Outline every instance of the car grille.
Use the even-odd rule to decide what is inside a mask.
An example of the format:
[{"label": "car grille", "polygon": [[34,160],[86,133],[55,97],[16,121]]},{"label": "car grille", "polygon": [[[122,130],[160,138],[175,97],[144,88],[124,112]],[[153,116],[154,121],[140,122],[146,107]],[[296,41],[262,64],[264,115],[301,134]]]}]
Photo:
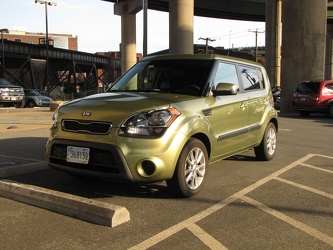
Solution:
[{"label": "car grille", "polygon": [[64,131],[71,132],[83,133],[100,134],[107,134],[111,131],[112,125],[111,123],[101,122],[89,121],[69,120],[63,120],[62,123],[62,128]]},{"label": "car grille", "polygon": [[8,93],[11,96],[23,96],[24,94],[22,90],[23,89],[16,88],[18,89],[14,88],[2,88],[2,92],[4,93]]},{"label": "car grille", "polygon": [[66,161],[67,151],[67,145],[61,144],[53,144],[51,149],[50,156],[50,163],[65,166],[72,168],[76,168],[84,170],[116,174],[119,174],[120,172],[119,168],[116,165],[116,161],[113,152],[108,150],[96,148],[90,148],[90,156],[88,164],[83,164],[68,162]]}]

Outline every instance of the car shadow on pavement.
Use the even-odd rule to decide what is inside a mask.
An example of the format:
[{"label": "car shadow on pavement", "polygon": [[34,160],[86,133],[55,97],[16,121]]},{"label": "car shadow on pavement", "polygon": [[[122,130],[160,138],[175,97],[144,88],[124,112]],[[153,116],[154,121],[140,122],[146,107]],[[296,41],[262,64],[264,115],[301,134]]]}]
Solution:
[{"label": "car shadow on pavement", "polygon": [[169,198],[176,198],[168,192],[165,182],[143,184],[127,182],[104,180],[70,175],[64,172],[49,168],[47,169],[30,173],[13,176],[6,179],[17,182],[36,186],[56,191],[91,199],[98,198],[110,198],[116,196],[136,197],[168,199]]},{"label": "car shadow on pavement", "polygon": [[284,118],[291,119],[295,119],[300,120],[300,122],[305,120],[309,121],[313,121],[317,123],[322,124],[325,126],[333,127],[333,118],[328,117],[323,114],[311,114],[307,117],[303,117],[301,116],[297,113],[289,113],[287,114],[279,114],[279,117]]}]

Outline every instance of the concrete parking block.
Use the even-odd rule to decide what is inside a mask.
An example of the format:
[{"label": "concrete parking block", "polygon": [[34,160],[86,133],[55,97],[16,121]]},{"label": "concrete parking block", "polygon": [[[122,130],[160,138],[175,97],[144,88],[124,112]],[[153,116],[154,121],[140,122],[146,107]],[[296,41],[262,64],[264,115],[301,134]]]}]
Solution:
[{"label": "concrete parking block", "polygon": [[75,218],[101,225],[112,227],[114,227],[130,220],[130,215],[127,209],[123,207],[110,204],[73,195],[26,184],[14,182],[10,180],[0,180],[0,196],[21,202],[42,208],[62,214]]}]

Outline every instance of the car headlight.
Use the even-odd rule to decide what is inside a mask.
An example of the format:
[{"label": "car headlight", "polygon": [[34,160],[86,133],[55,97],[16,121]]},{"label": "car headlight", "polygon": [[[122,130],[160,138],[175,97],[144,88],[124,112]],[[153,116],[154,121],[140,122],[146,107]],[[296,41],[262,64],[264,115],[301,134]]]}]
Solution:
[{"label": "car headlight", "polygon": [[58,112],[58,107],[54,112],[52,116],[52,119],[54,122],[53,126],[56,127],[57,127]]},{"label": "car headlight", "polygon": [[125,136],[140,136],[147,137],[151,136],[155,137],[162,136],[165,131],[181,113],[175,108],[169,108],[167,109],[151,110],[132,115],[123,123],[119,131],[119,134]]}]

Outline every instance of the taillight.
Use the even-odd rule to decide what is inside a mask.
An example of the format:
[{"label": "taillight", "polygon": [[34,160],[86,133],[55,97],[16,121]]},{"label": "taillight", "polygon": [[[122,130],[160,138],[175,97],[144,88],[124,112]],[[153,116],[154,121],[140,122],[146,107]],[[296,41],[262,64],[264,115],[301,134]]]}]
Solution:
[{"label": "taillight", "polygon": [[309,99],[310,100],[317,101],[321,100],[320,99],[319,95],[312,95],[314,96],[310,96]]}]

